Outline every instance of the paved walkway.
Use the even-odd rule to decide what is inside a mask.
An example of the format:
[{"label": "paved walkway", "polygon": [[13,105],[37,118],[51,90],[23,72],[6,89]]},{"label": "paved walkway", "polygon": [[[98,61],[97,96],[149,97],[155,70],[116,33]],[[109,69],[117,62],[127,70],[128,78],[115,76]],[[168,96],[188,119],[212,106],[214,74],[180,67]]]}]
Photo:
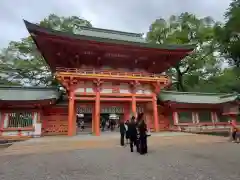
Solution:
[{"label": "paved walkway", "polygon": [[[11,146],[3,150],[0,150],[0,156],[18,154],[46,153],[64,151],[74,150],[78,149],[99,148],[112,148],[119,147],[119,134],[114,133],[112,134],[104,134],[100,137],[84,135],[85,136],[66,137],[66,136],[35,138],[21,142],[15,143]],[[186,133],[174,133],[176,132],[171,133],[165,132],[167,133],[155,133],[150,137],[148,142],[149,146],[162,146],[178,144],[180,145],[198,143],[226,142],[228,138],[218,137],[216,136],[198,135]]]},{"label": "paved walkway", "polygon": [[[142,156],[135,152],[131,153],[129,147],[118,147],[118,139],[81,141],[79,140],[74,141],[70,138],[64,141],[55,142],[50,140],[46,143],[39,142],[35,143],[28,142],[16,144],[8,150],[12,155],[0,156],[0,180],[94,180],[240,180],[240,170],[239,172],[240,163],[239,159],[240,145],[224,141],[225,139],[221,137],[200,135],[185,135],[167,136],[153,135],[149,140],[149,154]],[[19,152],[20,150],[26,154],[13,155],[14,149]],[[90,145],[85,143],[90,141],[98,145]],[[57,151],[57,149],[66,149],[63,151]],[[36,146],[39,149],[31,149]]]}]

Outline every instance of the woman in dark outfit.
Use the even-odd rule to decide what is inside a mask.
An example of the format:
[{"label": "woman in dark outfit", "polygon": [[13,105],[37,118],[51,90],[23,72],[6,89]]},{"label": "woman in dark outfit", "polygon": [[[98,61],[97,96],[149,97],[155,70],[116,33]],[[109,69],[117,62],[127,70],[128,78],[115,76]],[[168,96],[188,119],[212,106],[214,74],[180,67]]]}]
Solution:
[{"label": "woman in dark outfit", "polygon": [[120,131],[120,142],[121,146],[124,146],[124,140],[126,131],[125,127],[125,124],[122,120],[119,125]]},{"label": "woman in dark outfit", "polygon": [[138,115],[138,123],[139,139],[139,153],[142,154],[146,154],[148,150],[147,143],[147,126],[143,118],[143,115],[145,114],[142,113]]}]

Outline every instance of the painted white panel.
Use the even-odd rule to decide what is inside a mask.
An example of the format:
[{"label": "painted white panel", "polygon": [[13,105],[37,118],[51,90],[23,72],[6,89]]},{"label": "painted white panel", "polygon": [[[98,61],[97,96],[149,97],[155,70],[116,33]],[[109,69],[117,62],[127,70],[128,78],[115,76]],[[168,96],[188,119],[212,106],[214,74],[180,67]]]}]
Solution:
[{"label": "painted white panel", "polygon": [[33,132],[33,136],[36,137],[40,137],[41,135],[42,124],[40,123],[36,123],[35,126],[35,131]]},{"label": "painted white panel", "polygon": [[38,113],[36,112],[34,112],[33,119],[33,126],[37,123]]},{"label": "painted white panel", "polygon": [[179,119],[178,112],[173,112],[174,116],[173,115],[173,119],[176,125],[177,124],[179,123]]},{"label": "painted white panel", "polygon": [[101,93],[112,93],[113,92],[112,87],[112,83],[110,82],[105,82],[107,83],[103,83],[101,90]]},{"label": "painted white panel", "polygon": [[94,92],[93,88],[86,88],[86,92],[89,93],[93,93]]},{"label": "painted white panel", "polygon": [[120,89],[119,92],[125,94],[131,93],[130,92],[130,90],[126,89]]},{"label": "painted white panel", "polygon": [[7,128],[8,126],[8,121],[9,119],[8,114],[5,114],[4,119],[4,128]]},{"label": "painted white panel", "polygon": [[152,94],[152,89],[150,85],[145,85],[143,86],[144,92],[144,94]]},{"label": "painted white panel", "polygon": [[79,88],[75,90],[75,93],[83,93],[84,92],[84,88]]},{"label": "painted white panel", "polygon": [[129,84],[125,83],[120,83],[120,88],[119,92],[125,94],[127,94],[131,92],[129,86]]},{"label": "painted white panel", "polygon": [[10,131],[6,132],[4,132],[3,131],[2,136],[18,136],[18,131]]},{"label": "painted white panel", "polygon": [[33,134],[33,132],[31,131],[22,131],[21,134],[21,136],[32,136]]},{"label": "painted white panel", "polygon": [[144,94],[143,88],[144,90],[144,88],[141,84],[138,88],[137,86],[136,93],[137,94]]},{"label": "painted white panel", "polygon": [[144,94],[143,90],[138,90],[137,89],[136,94]]},{"label": "painted white panel", "polygon": [[102,88],[101,93],[112,93],[112,89],[103,89]]},{"label": "painted white panel", "polygon": [[144,94],[150,95],[151,93],[152,95],[152,91],[150,90],[144,90]]}]

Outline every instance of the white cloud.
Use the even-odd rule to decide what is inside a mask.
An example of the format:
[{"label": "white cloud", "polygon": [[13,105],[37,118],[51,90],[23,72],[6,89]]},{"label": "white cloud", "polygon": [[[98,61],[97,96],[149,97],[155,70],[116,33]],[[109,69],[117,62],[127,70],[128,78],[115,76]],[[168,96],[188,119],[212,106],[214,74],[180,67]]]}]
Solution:
[{"label": "white cloud", "polygon": [[96,27],[136,32],[146,32],[151,22],[160,17],[167,17],[173,14],[179,14],[187,11],[202,17],[205,16],[211,16],[217,20],[223,20],[223,15],[226,8],[228,7],[230,0],[202,0],[200,1],[186,0],[123,0],[119,1],[115,0],[67,0],[45,0],[41,1],[25,0],[18,1],[12,0],[0,0],[0,25],[1,29],[0,40],[0,48],[6,46],[10,40],[18,40],[28,35],[28,34],[22,20],[25,19],[31,22],[38,22],[48,15],[52,13],[62,16],[69,16],[73,15],[82,17],[90,21]]}]

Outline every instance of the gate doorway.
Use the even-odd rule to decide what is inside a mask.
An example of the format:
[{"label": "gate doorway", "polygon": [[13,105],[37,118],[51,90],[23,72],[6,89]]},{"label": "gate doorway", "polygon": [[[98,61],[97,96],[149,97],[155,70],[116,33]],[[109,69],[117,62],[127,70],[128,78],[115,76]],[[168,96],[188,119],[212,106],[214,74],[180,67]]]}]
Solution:
[{"label": "gate doorway", "polygon": [[102,113],[100,116],[100,127],[102,132],[118,132],[119,130],[119,124],[122,119],[124,116],[124,114],[106,113]]},{"label": "gate doorway", "polygon": [[86,114],[88,113],[84,114],[80,113],[81,114],[76,114],[76,133],[79,134],[85,133],[88,134],[92,133],[92,114]]}]

